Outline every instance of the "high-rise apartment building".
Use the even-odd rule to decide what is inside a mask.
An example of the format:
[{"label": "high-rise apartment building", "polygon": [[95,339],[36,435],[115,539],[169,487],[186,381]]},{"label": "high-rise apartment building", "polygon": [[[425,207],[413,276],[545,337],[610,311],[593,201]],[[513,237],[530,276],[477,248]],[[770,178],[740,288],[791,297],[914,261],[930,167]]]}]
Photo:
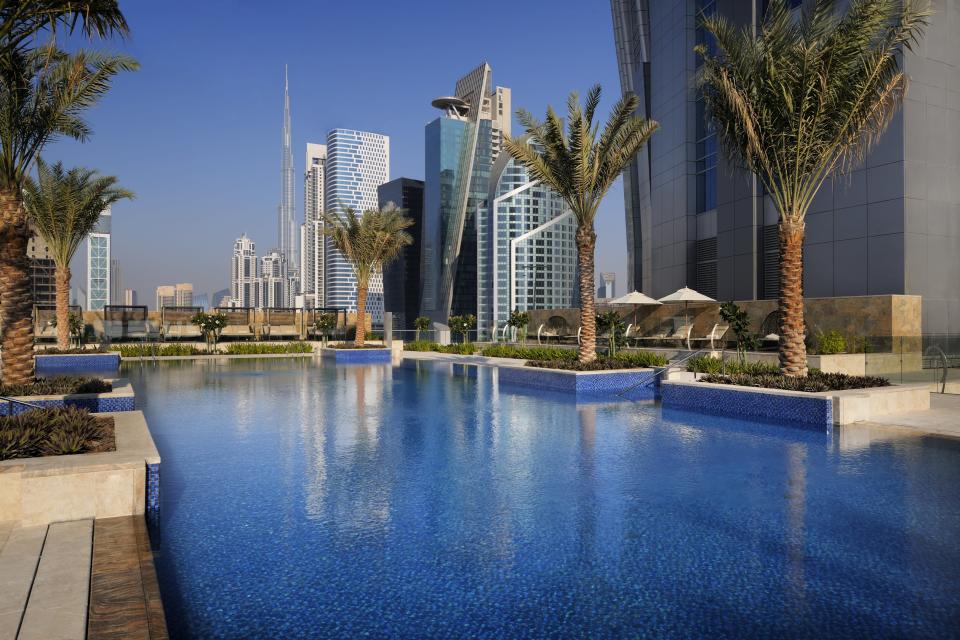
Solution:
[{"label": "high-rise apartment building", "polygon": [[606,272],[600,274],[601,284],[598,289],[597,297],[601,299],[612,299],[616,297],[616,285],[615,287],[616,273]]},{"label": "high-rise apartment building", "polygon": [[210,301],[212,308],[222,307],[226,307],[230,305],[231,293],[230,289],[221,289],[212,293],[210,297]]},{"label": "high-rise apartment building", "polygon": [[261,308],[287,308],[291,306],[292,297],[291,288],[291,280],[289,276],[286,256],[277,249],[272,249],[260,259],[259,299]]},{"label": "high-rise apartment building", "polygon": [[[359,212],[378,206],[377,187],[389,180],[389,137],[381,134],[345,129],[334,129],[328,132],[324,203],[326,212],[339,213],[342,207],[351,207]],[[325,238],[324,261],[324,294],[325,306],[355,311],[357,307],[357,289],[351,267],[342,254],[333,247],[330,238]],[[371,279],[365,310],[370,313],[374,324],[383,323],[383,282],[381,273],[375,273]]]},{"label": "high-rise apartment building", "polygon": [[231,263],[231,301],[230,306],[244,308],[259,307],[259,265],[257,260],[255,243],[244,234],[235,241]]},{"label": "high-rise apartment building", "polygon": [[441,116],[428,124],[425,131],[425,183],[421,265],[421,313],[437,321],[446,322],[450,315],[467,313],[476,314],[478,309],[478,216],[488,205],[491,167],[499,155],[503,138],[511,132],[510,89],[502,87],[493,88],[491,67],[484,63],[457,81],[453,95],[435,99],[432,105],[443,112]]},{"label": "high-rise apartment building", "polygon": [[30,262],[31,284],[31,293],[34,304],[44,306],[54,306],[56,302],[56,294],[55,279],[56,265],[50,254],[49,247],[41,236],[33,233],[28,244],[28,257]]},{"label": "high-rise apartment building", "polygon": [[531,178],[525,166],[504,152],[493,162],[487,205],[479,210],[477,238],[477,329],[481,338],[490,339],[506,325],[511,311],[573,307],[578,304],[577,283],[576,220],[562,198],[547,186]]},{"label": "high-rise apartment building", "polygon": [[384,305],[385,311],[394,313],[394,327],[398,329],[414,330],[414,321],[419,314],[420,292],[420,276],[421,244],[420,239],[422,230],[424,187],[424,181],[401,177],[381,185],[378,189],[379,206],[384,207],[390,202],[405,210],[405,215],[414,222],[407,230],[414,240],[413,244],[404,247],[396,258],[385,266],[383,276]]},{"label": "high-rise apartment building", "polygon": [[118,304],[122,297],[123,290],[122,288],[121,271],[118,258],[111,258],[110,263],[110,304]]},{"label": "high-rise apartment building", "polygon": [[122,304],[128,306],[138,305],[138,298],[136,290],[130,289],[129,288],[124,290],[122,300]]},{"label": "high-rise apartment building", "polygon": [[95,228],[87,237],[87,302],[89,310],[102,310],[104,306],[111,304],[111,210],[108,208],[103,211]]},{"label": "high-rise apartment building", "polygon": [[278,241],[279,251],[284,254],[290,265],[295,265],[294,270],[299,264],[299,241],[297,237],[298,228],[295,224],[295,213],[294,186],[295,178],[292,151],[292,138],[287,70],[285,65],[283,112],[281,161],[281,196],[278,208]]},{"label": "high-rise apartment building", "polygon": [[193,285],[190,283],[179,283],[175,285],[161,285],[156,288],[156,309],[159,310],[165,307],[190,307],[194,306],[193,293]]},{"label": "high-rise apartment building", "polygon": [[324,266],[325,246],[322,215],[324,209],[325,171],[327,150],[326,145],[306,143],[306,170],[304,176],[304,222],[301,227],[300,276],[300,292],[310,298],[311,306],[323,307],[324,295]]},{"label": "high-rise apartment building", "polygon": [[[610,0],[622,90],[641,95],[640,114],[658,120],[660,128],[624,175],[629,266],[627,287],[658,297],[686,285],[719,299],[764,299],[778,296],[778,213],[754,176],[730,164],[721,153],[693,81],[699,63],[693,47],[706,38],[697,21],[699,13],[720,12],[737,26],[760,25],[767,3],[763,0],[657,0]],[[960,147],[960,106],[957,87],[960,76],[960,42],[955,33],[960,20],[960,1],[946,0],[936,4],[937,13],[917,47],[903,53],[903,70],[912,80],[902,108],[867,159],[849,174],[824,183],[807,215],[804,251],[804,292],[808,298],[878,294],[911,294],[923,296],[923,331],[931,333],[960,333]]]}]

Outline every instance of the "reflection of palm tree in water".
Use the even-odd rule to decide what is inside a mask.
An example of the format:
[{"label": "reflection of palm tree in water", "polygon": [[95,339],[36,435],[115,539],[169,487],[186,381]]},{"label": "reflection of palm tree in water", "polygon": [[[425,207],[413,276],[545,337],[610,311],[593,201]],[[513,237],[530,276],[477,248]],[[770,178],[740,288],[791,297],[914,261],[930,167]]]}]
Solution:
[{"label": "reflection of palm tree in water", "polygon": [[579,484],[581,488],[578,503],[579,513],[577,518],[578,528],[578,538],[580,546],[580,557],[584,560],[590,562],[595,552],[596,522],[595,455],[596,407],[588,405],[577,407],[579,430],[579,461],[578,470],[580,478]]},{"label": "reflection of palm tree in water", "polygon": [[790,586],[790,593],[795,605],[802,605],[805,599],[805,587],[804,566],[806,478],[806,447],[801,444],[793,444],[788,447],[787,511],[786,515],[787,533],[786,545]]}]

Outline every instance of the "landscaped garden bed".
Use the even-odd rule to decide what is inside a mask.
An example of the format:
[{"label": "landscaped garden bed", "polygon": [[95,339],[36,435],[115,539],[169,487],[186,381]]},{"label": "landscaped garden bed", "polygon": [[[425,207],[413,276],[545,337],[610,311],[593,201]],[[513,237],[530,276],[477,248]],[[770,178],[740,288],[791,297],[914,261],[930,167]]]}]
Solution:
[{"label": "landscaped garden bed", "polygon": [[574,358],[562,358],[547,360],[535,360],[527,362],[527,366],[548,369],[558,369],[567,371],[582,372],[610,371],[615,370],[661,367],[668,365],[668,359],[660,354],[644,351],[619,353],[613,356],[599,356],[593,361],[586,363],[582,363],[575,359],[577,354],[573,351]]},{"label": "landscaped garden bed", "polygon": [[867,376],[854,376],[838,373],[824,373],[812,369],[807,376],[792,377],[776,373],[757,374],[753,373],[710,374],[700,377],[701,382],[793,391],[812,392],[838,391],[873,388],[891,386],[886,378]]},{"label": "landscaped garden bed", "polygon": [[49,378],[38,378],[28,384],[4,385],[0,384],[0,396],[15,397],[83,394],[98,393],[107,393],[113,390],[112,382],[96,378],[86,377],[58,376]]},{"label": "landscaped garden bed", "polygon": [[445,345],[440,345],[439,343],[424,341],[415,341],[404,344],[404,351],[421,352],[432,352],[459,355],[474,355],[477,349],[476,345],[472,343],[461,343]]},{"label": "landscaped garden bed", "polygon": [[0,460],[111,451],[115,451],[114,421],[112,417],[103,417],[90,414],[87,410],[75,407],[55,407],[34,410],[12,416],[0,416]]},{"label": "landscaped garden bed", "polygon": [[150,345],[146,344],[114,345],[110,349],[118,352],[124,358],[183,357],[199,356],[248,355],[309,354],[313,352],[313,345],[307,342],[257,343],[234,342],[225,345],[226,351],[216,350],[212,351],[190,344],[179,343]]}]

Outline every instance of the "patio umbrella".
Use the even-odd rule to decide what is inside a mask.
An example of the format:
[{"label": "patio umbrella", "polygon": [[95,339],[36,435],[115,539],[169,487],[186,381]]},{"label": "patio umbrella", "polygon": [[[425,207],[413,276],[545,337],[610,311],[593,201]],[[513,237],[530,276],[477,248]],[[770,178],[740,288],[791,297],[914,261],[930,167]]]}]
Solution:
[{"label": "patio umbrella", "polygon": [[637,320],[636,315],[638,306],[651,305],[661,305],[661,302],[637,291],[633,291],[618,298],[611,300],[608,304],[615,305],[630,305],[634,307],[634,320],[633,324],[636,325]]},{"label": "patio umbrella", "polygon": [[[715,300],[690,288],[684,287],[672,293],[659,299],[660,303],[675,302],[684,302],[685,324],[689,326],[688,305],[691,302],[716,302]],[[688,332],[687,342],[688,350],[690,347],[689,334]]]}]

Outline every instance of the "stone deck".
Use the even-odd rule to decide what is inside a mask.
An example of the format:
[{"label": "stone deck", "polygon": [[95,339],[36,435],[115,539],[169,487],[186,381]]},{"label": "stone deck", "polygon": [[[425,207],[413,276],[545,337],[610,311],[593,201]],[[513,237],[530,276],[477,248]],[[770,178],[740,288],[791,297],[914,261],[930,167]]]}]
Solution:
[{"label": "stone deck", "polygon": [[22,527],[0,522],[0,640],[53,639],[74,640],[116,638],[167,638],[167,630],[145,523],[142,515],[96,520],[89,519],[54,523],[47,526]]}]

